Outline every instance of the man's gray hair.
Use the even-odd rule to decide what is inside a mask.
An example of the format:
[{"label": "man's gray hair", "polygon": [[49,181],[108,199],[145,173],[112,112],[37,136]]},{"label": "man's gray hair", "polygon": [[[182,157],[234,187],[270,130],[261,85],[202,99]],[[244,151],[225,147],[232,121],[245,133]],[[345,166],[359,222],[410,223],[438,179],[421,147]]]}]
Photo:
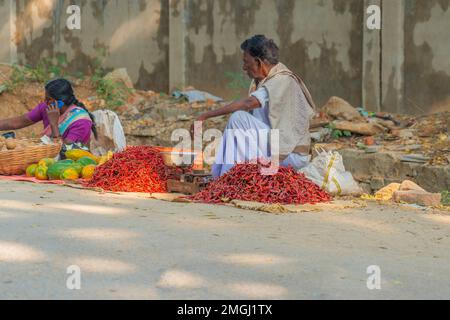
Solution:
[{"label": "man's gray hair", "polygon": [[249,53],[252,57],[267,61],[273,65],[276,65],[279,61],[279,48],[272,39],[268,39],[263,35],[256,35],[251,38],[244,41],[241,45],[242,50]]}]

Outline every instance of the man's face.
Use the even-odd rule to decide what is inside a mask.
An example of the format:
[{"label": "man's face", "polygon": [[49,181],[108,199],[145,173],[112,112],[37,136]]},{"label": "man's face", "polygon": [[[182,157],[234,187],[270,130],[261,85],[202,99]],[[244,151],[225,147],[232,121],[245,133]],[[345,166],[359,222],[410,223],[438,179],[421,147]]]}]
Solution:
[{"label": "man's face", "polygon": [[262,79],[264,78],[264,74],[262,73],[261,62],[261,61],[256,59],[249,54],[248,52],[244,51],[243,56],[243,69],[250,78],[255,79]]}]

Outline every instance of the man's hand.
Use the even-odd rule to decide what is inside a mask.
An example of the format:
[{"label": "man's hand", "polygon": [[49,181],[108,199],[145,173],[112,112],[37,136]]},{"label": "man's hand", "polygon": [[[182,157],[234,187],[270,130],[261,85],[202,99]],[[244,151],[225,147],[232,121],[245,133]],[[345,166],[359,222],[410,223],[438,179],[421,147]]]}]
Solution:
[{"label": "man's hand", "polygon": [[56,104],[49,103],[47,107],[47,115],[51,126],[57,126],[58,124],[59,119],[60,115],[60,112]]},{"label": "man's hand", "polygon": [[195,129],[195,122],[202,122],[206,120],[208,118],[203,114],[199,116],[192,124],[190,129],[190,133],[192,138],[194,137]]}]

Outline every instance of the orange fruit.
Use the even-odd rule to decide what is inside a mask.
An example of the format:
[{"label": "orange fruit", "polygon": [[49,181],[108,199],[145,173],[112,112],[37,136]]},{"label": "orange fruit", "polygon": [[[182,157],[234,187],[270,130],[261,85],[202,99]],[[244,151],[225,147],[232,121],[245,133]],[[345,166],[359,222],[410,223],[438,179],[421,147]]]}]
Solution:
[{"label": "orange fruit", "polygon": [[82,171],[82,178],[88,180],[92,179],[93,176],[95,172],[96,166],[94,165],[88,165],[84,167]]},{"label": "orange fruit", "polygon": [[26,176],[29,177],[35,177],[36,171],[38,167],[38,165],[37,164],[33,164],[29,166],[28,166],[26,170]]},{"label": "orange fruit", "polygon": [[35,177],[39,180],[48,180],[48,177],[47,172],[48,168],[43,166],[38,166],[35,173]]}]

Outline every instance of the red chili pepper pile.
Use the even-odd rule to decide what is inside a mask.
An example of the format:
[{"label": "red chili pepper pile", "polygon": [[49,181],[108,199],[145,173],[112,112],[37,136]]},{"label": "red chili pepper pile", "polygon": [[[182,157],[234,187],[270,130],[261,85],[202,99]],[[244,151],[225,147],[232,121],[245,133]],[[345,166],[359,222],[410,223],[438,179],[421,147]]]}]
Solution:
[{"label": "red chili pepper pile", "polygon": [[108,191],[121,192],[134,192],[161,193],[167,191],[167,175],[164,163],[159,151],[155,148],[146,146],[140,146],[136,147],[128,147],[125,151],[114,154],[112,159],[97,168],[93,177],[87,184],[88,187],[98,187]]},{"label": "red chili pepper pile", "polygon": [[195,201],[207,203],[219,203],[226,199],[232,199],[248,201],[253,201],[265,203],[296,204],[317,203],[331,201],[332,197],[325,191],[308,179],[301,173],[297,173],[293,168],[280,167],[278,171],[275,175],[261,175],[262,164],[254,164],[246,163],[234,166],[231,170],[221,177],[210,183],[206,189],[199,193],[189,198]]}]

